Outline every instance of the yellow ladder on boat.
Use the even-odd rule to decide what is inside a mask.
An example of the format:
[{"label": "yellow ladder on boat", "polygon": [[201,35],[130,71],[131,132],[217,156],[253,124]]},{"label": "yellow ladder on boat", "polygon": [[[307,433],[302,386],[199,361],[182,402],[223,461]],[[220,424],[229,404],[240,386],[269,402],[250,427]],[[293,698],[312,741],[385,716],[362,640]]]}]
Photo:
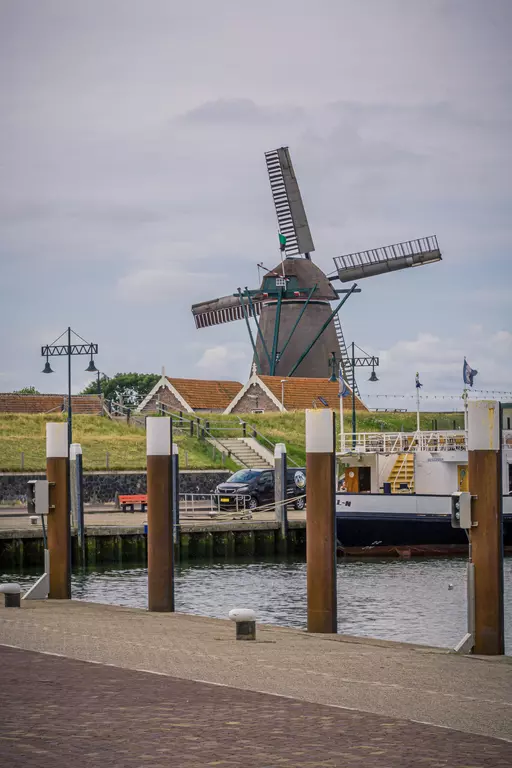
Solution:
[{"label": "yellow ladder on boat", "polygon": [[414,453],[403,453],[398,455],[394,465],[389,476],[389,481],[391,484],[391,488],[393,493],[399,492],[400,484],[407,484],[409,491],[414,492]]}]

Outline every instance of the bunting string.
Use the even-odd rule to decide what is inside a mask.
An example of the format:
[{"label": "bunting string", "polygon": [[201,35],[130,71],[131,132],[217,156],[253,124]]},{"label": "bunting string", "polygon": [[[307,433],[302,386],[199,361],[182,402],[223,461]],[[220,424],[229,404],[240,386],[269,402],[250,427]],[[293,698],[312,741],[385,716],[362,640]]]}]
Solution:
[{"label": "bunting string", "polygon": [[[416,394],[377,394],[369,392],[371,393],[364,393],[360,396],[367,399],[416,399]],[[420,400],[461,400],[463,395],[455,395],[441,394],[432,395],[420,394]],[[472,399],[469,395],[473,394],[500,395],[506,395],[512,397],[512,392],[508,391],[486,390],[472,390],[468,392],[468,399]],[[476,400],[480,398],[472,398]]]}]

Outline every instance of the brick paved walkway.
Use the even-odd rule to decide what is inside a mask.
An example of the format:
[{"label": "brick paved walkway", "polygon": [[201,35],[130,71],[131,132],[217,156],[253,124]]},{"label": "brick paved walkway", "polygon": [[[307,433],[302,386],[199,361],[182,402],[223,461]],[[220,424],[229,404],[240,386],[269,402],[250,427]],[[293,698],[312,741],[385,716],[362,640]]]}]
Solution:
[{"label": "brick paved walkway", "polygon": [[512,744],[494,739],[372,714],[344,710],[286,698],[84,662],[0,646],[0,764],[10,768],[103,768],[116,767],[188,768],[222,766],[312,768],[359,765],[368,768],[400,768],[411,765],[426,768],[509,768],[512,763]]},{"label": "brick paved walkway", "polygon": [[[228,621],[181,614],[159,614],[137,609],[70,601],[23,601],[21,610],[4,608],[0,599],[0,643],[31,651],[43,651],[82,661],[92,661],[137,671],[159,673],[170,677],[228,685],[239,690],[282,695],[316,704],[344,707],[397,719],[409,719],[491,737],[512,738],[512,658],[497,657],[487,660],[476,657],[463,657],[443,651],[390,642],[334,636],[309,635],[297,630],[258,624],[257,643],[235,642],[233,624]],[[0,688],[3,671],[0,666]]]}]

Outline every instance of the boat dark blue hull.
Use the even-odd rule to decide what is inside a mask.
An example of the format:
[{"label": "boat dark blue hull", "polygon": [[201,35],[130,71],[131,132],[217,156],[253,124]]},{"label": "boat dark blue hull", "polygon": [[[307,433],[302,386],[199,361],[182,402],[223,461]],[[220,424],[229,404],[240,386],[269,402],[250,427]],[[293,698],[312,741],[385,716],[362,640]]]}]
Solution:
[{"label": "boat dark blue hull", "polygon": [[[440,554],[444,551],[466,551],[468,540],[465,530],[451,527],[451,516],[447,514],[428,515],[403,513],[358,511],[349,509],[337,510],[336,517],[336,530],[339,548],[343,551],[357,550],[366,551],[372,550],[376,551],[399,547],[417,547],[438,550]],[[504,547],[508,548],[512,547],[512,515],[506,514],[503,518]]]}]

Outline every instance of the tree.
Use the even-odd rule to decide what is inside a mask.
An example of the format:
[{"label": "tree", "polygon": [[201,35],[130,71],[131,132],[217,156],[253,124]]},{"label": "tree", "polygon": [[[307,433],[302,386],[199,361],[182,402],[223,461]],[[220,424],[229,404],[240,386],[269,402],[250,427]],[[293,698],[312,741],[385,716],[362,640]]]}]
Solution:
[{"label": "tree", "polygon": [[42,394],[32,386],[28,386],[30,387],[25,387],[20,389],[13,392],[13,394],[26,394],[37,395]]},{"label": "tree", "polygon": [[[122,373],[117,373],[114,377],[110,378],[106,377],[100,377],[100,390],[106,400],[111,400],[117,402],[122,401],[124,405],[131,406],[137,405],[151,390],[161,377],[156,374]],[[98,390],[98,383],[96,378],[80,393],[84,395],[91,394],[97,394]]]}]

